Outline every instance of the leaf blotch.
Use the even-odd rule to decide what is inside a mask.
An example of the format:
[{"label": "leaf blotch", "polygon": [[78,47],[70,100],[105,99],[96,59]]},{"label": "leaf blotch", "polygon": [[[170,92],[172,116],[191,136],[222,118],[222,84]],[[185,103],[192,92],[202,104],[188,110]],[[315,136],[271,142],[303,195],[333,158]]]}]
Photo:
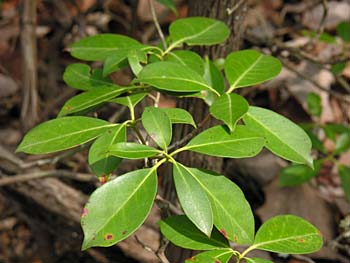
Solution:
[{"label": "leaf blotch", "polygon": [[196,261],[197,260],[195,256],[193,256],[187,259],[185,260],[188,261]]},{"label": "leaf blotch", "polygon": [[122,232],[122,235],[126,235],[128,232],[129,231],[125,230]]},{"label": "leaf blotch", "polygon": [[114,235],[110,233],[109,233],[105,234],[105,235],[104,239],[107,240],[113,240],[114,239]]},{"label": "leaf blotch", "polygon": [[85,206],[82,211],[81,217],[83,218],[87,216],[88,214],[88,210]]},{"label": "leaf blotch", "polygon": [[299,239],[298,242],[301,243],[305,243],[305,239]]},{"label": "leaf blotch", "polygon": [[222,235],[227,239],[228,239],[228,235],[226,231],[224,230],[226,229],[221,229],[219,230]]}]

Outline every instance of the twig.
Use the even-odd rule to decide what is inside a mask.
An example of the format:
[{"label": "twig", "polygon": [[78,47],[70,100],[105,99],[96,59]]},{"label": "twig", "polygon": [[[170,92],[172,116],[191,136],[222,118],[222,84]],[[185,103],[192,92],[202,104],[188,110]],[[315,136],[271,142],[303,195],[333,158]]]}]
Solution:
[{"label": "twig", "polygon": [[310,258],[302,255],[292,255],[292,257],[294,257],[296,259],[301,260],[308,263],[317,263]]},{"label": "twig", "polygon": [[162,263],[170,263],[170,262],[167,258],[164,253],[164,251],[160,251],[160,249],[156,250],[155,250],[148,245],[144,242],[136,235],[135,234],[135,238],[138,243],[147,251],[154,253],[160,261]]},{"label": "twig", "polygon": [[154,7],[153,0],[149,0],[150,8],[151,13],[152,17],[154,23],[158,33],[161,39],[164,49],[167,49],[167,44],[163,33],[158,20]]},{"label": "twig", "polygon": [[159,195],[157,195],[155,200],[157,203],[158,207],[160,207],[160,209],[165,207],[167,209],[175,215],[179,215],[183,214],[183,212],[173,204],[169,201],[165,199]]},{"label": "twig", "polygon": [[24,174],[18,174],[14,176],[7,176],[0,179],[0,187],[12,184],[27,182],[28,181],[41,179],[43,178],[55,176],[60,177],[68,177],[72,179],[80,181],[87,182],[97,181],[95,176],[91,174],[89,174],[77,173],[64,170],[51,170],[49,171],[41,171]]},{"label": "twig", "polygon": [[244,2],[244,0],[240,0],[238,3],[231,8],[227,8],[226,10],[228,14],[228,15],[232,15]]},{"label": "twig", "polygon": [[324,27],[325,21],[327,17],[329,8],[328,7],[328,1],[326,0],[322,0],[323,12],[323,13],[317,32],[317,40],[323,32],[324,31]]}]

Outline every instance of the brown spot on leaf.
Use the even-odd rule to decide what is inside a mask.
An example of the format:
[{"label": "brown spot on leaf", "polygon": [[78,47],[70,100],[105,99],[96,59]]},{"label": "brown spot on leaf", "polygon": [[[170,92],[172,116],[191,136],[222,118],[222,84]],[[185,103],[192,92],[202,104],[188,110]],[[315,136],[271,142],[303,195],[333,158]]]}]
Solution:
[{"label": "brown spot on leaf", "polygon": [[215,260],[215,263],[223,263],[219,260]]},{"label": "brown spot on leaf", "polygon": [[237,235],[234,235],[233,240],[233,241],[237,243],[238,239]]},{"label": "brown spot on leaf", "polygon": [[126,235],[128,232],[129,231],[125,230],[122,232],[122,235]]},{"label": "brown spot on leaf", "polygon": [[114,239],[114,235],[110,233],[109,233],[105,234],[104,240],[105,239],[106,240],[110,240]]},{"label": "brown spot on leaf", "polygon": [[299,239],[298,242],[301,243],[305,243],[305,239]]},{"label": "brown spot on leaf", "polygon": [[196,261],[196,257],[194,256],[191,257],[185,260],[190,261]]},{"label": "brown spot on leaf", "polygon": [[65,109],[69,111],[70,110],[72,110],[72,106],[66,106]]},{"label": "brown spot on leaf", "polygon": [[98,178],[101,185],[105,184],[108,180],[107,176],[105,175],[103,175]]},{"label": "brown spot on leaf", "polygon": [[223,236],[227,239],[228,239],[228,237],[227,232],[223,229],[218,230],[220,231]]},{"label": "brown spot on leaf", "polygon": [[88,209],[85,207],[84,206],[81,216],[82,218],[87,216],[88,214]]}]

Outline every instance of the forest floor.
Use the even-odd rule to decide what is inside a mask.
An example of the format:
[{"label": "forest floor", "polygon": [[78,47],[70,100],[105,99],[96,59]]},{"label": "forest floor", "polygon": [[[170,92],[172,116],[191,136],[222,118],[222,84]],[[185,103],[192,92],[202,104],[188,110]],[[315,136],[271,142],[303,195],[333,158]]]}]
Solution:
[{"label": "forest floor", "polygon": [[[159,38],[150,13],[148,0],[140,0],[138,8],[132,5],[133,1],[113,0],[109,1],[87,0],[37,0],[36,17],[29,17],[36,24],[34,38],[25,45],[34,47],[37,52],[37,62],[31,60],[33,71],[23,67],[25,59],[33,59],[21,44],[26,34],[24,25],[28,22],[21,1],[17,0],[0,1],[1,14],[0,21],[0,263],[29,263],[82,262],[86,263],[133,262],[149,263],[158,262],[154,254],[143,247],[142,243],[154,249],[160,244],[157,223],[160,211],[155,207],[143,227],[128,239],[111,248],[96,248],[81,252],[80,248],[83,236],[79,221],[81,211],[88,197],[100,183],[92,173],[86,161],[87,151],[85,147],[45,156],[30,156],[14,152],[25,132],[37,124],[55,117],[66,100],[77,93],[63,82],[62,75],[66,66],[76,61],[66,51],[69,45],[85,36],[107,32],[130,35],[144,43],[158,43]],[[324,1],[250,0],[248,4],[242,48],[254,48],[278,56],[285,67],[275,80],[241,92],[250,103],[272,109],[299,123],[336,124],[349,128],[350,116],[350,45],[342,42],[337,34],[337,24],[350,20],[350,1]],[[302,256],[275,255],[263,252],[260,256],[278,262],[300,263],[304,262],[345,263],[350,261],[350,201],[346,199],[346,190],[333,163],[324,163],[318,175],[306,183],[293,187],[281,187],[279,183],[280,170],[288,164],[266,152],[251,160],[225,160],[225,174],[241,187],[255,211],[258,222],[262,222],[275,215],[288,213],[301,216],[316,225],[322,232],[326,242],[322,250],[312,255]],[[122,120],[128,116],[122,106],[106,105],[96,113],[100,118]],[[156,4],[156,12],[163,30],[167,33],[168,26],[177,16],[161,4]],[[311,115],[307,103],[307,96],[312,91],[321,97],[322,112],[319,118]],[[127,84],[131,78],[131,73],[125,69],[111,76],[119,84]],[[329,152],[336,147],[335,142],[320,134],[320,142]],[[185,17],[187,13],[187,1],[177,0],[178,17]],[[339,163],[350,165],[350,150],[337,156]],[[118,171],[118,175],[131,170],[134,164],[125,161]],[[168,107],[175,106],[175,99],[162,97],[161,104]],[[23,92],[24,87],[29,88],[38,87],[38,100],[29,93]],[[345,63],[340,72],[332,74],[331,65]],[[37,74],[37,83],[28,82],[28,74]],[[327,41],[328,35],[335,39]]]}]

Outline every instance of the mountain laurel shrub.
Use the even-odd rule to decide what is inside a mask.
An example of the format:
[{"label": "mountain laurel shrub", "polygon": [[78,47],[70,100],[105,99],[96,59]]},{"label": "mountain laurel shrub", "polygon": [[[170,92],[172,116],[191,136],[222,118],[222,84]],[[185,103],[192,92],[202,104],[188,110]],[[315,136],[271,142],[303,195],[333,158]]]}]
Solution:
[{"label": "mountain laurel shrub", "polygon": [[[126,36],[114,34],[101,34],[85,38],[70,46],[70,52],[73,57],[86,61],[102,61],[104,67],[92,70],[89,65],[79,63],[68,65],[63,76],[66,84],[82,92],[65,102],[56,119],[42,123],[27,133],[16,151],[31,154],[42,154],[60,151],[93,141],[89,151],[88,161],[92,171],[98,176],[108,180],[92,194],[82,213],[81,222],[85,237],[82,246],[83,250],[96,246],[107,247],[127,238],[142,225],[149,214],[157,193],[158,168],[167,162],[172,165],[173,173],[158,176],[173,176],[178,198],[184,214],[169,217],[159,222],[161,233],[174,244],[184,248],[203,251],[185,262],[228,262],[232,256],[239,261],[262,263],[271,261],[249,257],[249,252],[255,249],[288,254],[312,253],[320,249],[323,243],[320,232],[308,222],[294,215],[279,215],[268,220],[255,232],[253,213],[240,188],[225,177],[209,171],[185,166],[177,160],[177,154],[186,151],[226,158],[244,158],[256,156],[265,147],[276,155],[292,162],[313,168],[313,161],[310,155],[311,142],[304,130],[286,118],[270,110],[249,105],[246,99],[234,92],[240,88],[245,88],[274,78],[281,71],[281,64],[278,59],[254,50],[245,50],[231,53],[225,59],[221,68],[208,58],[204,59],[191,50],[179,50],[181,46],[214,45],[222,43],[229,37],[229,29],[223,22],[203,17],[192,17],[178,20],[169,25],[169,47],[148,46]],[[172,140],[173,124],[192,125],[194,130],[198,128],[190,113],[180,108],[160,108],[153,106],[145,107],[141,116],[136,116],[134,108],[142,100],[159,92],[172,95],[179,99],[193,97],[204,100],[208,105],[212,117],[220,120],[222,124],[201,131],[182,146]],[[122,123],[111,123],[98,118],[82,116],[107,103],[121,104],[129,108],[130,119]],[[116,169],[123,159],[149,159],[147,168],[131,171],[110,180],[109,175]],[[129,66],[135,77],[128,86],[118,86],[111,81],[109,74]],[[230,242],[248,246],[242,254],[230,247]],[[138,136],[138,141],[127,141],[127,135],[130,131]],[[140,130],[141,124],[148,135],[145,139]]]}]

